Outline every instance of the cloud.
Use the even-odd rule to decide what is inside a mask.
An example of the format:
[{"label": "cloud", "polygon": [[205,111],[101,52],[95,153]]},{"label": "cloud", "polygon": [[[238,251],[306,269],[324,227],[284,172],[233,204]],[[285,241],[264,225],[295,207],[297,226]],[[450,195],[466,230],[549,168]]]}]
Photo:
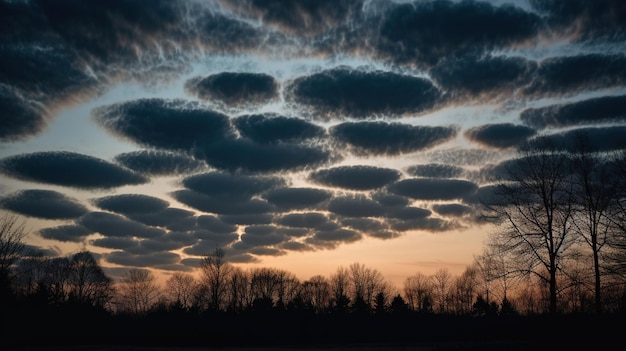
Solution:
[{"label": "cloud", "polygon": [[318,36],[339,26],[346,20],[348,15],[358,11],[363,1],[339,1],[327,0],[288,2],[278,0],[260,1],[251,0],[243,1],[222,0],[226,7],[247,17],[257,19],[261,22],[286,34],[308,36]]},{"label": "cloud", "polygon": [[322,213],[312,212],[305,213],[291,213],[280,216],[275,221],[277,224],[290,227],[307,228],[315,228],[329,221],[328,217]]},{"label": "cloud", "polygon": [[113,251],[104,255],[104,258],[107,262],[126,266],[143,267],[149,267],[175,264],[180,262],[180,255],[170,252],[153,252],[145,254],[133,254],[123,251]]},{"label": "cloud", "polygon": [[236,233],[220,234],[213,233],[206,231],[202,231],[194,233],[200,240],[195,244],[185,248],[182,250],[185,254],[190,255],[203,256],[207,256],[217,248],[225,247],[225,246],[229,245],[239,239],[239,235],[235,234]]},{"label": "cloud", "polygon": [[247,200],[243,199],[226,199],[222,196],[211,196],[190,190],[178,190],[171,193],[171,196],[180,202],[186,205],[203,212],[228,215],[257,214],[267,213],[272,211],[271,205],[265,201],[256,198]]},{"label": "cloud", "polygon": [[181,232],[171,231],[163,236],[157,238],[147,239],[142,240],[139,242],[140,246],[148,251],[162,251],[177,250],[195,244],[199,239],[190,232]]},{"label": "cloud", "polygon": [[407,167],[406,171],[409,175],[417,177],[442,178],[456,178],[462,175],[465,170],[461,167],[454,165],[438,163],[432,163],[428,164],[415,165]]},{"label": "cloud", "polygon": [[389,190],[393,193],[415,199],[426,200],[447,200],[458,199],[473,192],[477,189],[477,185],[469,181],[464,180],[452,179],[413,178],[409,179],[404,179],[390,185]]},{"label": "cloud", "polygon": [[306,243],[307,243],[319,248],[329,249],[334,248],[338,245],[342,243],[349,243],[357,241],[362,238],[362,234],[356,231],[343,228],[338,229],[325,231],[318,231],[311,237],[306,239]]},{"label": "cloud", "polygon": [[284,185],[285,181],[281,178],[273,176],[254,176],[231,174],[220,172],[209,172],[186,177],[181,183],[187,188],[203,194],[218,198],[223,198],[229,201],[234,201],[247,200],[265,191]]},{"label": "cloud", "polygon": [[397,208],[392,208],[386,211],[385,216],[389,218],[401,219],[403,220],[418,219],[425,218],[431,215],[431,211],[426,209],[415,207],[395,207]]},{"label": "cloud", "polygon": [[520,118],[523,123],[534,128],[542,129],[584,125],[588,125],[596,123],[622,122],[626,121],[626,95],[620,96],[607,96],[583,100],[571,103],[551,105],[544,107],[526,109],[521,112]]},{"label": "cloud", "polygon": [[328,210],[333,213],[348,217],[378,217],[384,214],[385,210],[384,207],[377,202],[370,199],[362,195],[347,195],[333,198],[328,205]]},{"label": "cloud", "polygon": [[382,122],[347,122],[334,126],[330,128],[330,133],[338,142],[347,144],[349,150],[359,155],[396,155],[418,151],[430,148],[434,146],[442,143],[456,136],[458,129],[451,127],[446,127],[414,126],[406,124],[396,123],[390,123]]},{"label": "cloud", "polygon": [[99,107],[93,110],[94,120],[109,131],[143,146],[154,147],[169,150],[183,150],[190,151],[201,145],[221,140],[230,132],[230,125],[228,116],[205,108],[195,102],[187,101],[179,99],[171,100],[156,98],[142,99]]},{"label": "cloud", "polygon": [[220,234],[226,234],[235,232],[237,230],[237,226],[229,223],[224,222],[216,216],[210,215],[201,215],[197,217],[197,224],[198,228],[215,233]]},{"label": "cloud", "polygon": [[47,126],[47,122],[44,116],[45,112],[42,107],[31,101],[27,100],[10,90],[5,88],[0,83],[0,142],[9,142],[23,140],[40,133]]},{"label": "cloud", "polygon": [[438,218],[426,217],[428,218],[405,219],[403,220],[390,220],[390,224],[392,229],[398,231],[403,232],[411,230],[420,230],[432,232],[440,232],[454,229],[459,227],[452,222],[451,222]]},{"label": "cloud", "polygon": [[0,198],[0,207],[28,216],[46,219],[68,219],[77,218],[87,213],[87,208],[81,204],[78,200],[68,197],[58,192],[50,190],[39,190],[32,189],[28,190],[21,190]]},{"label": "cloud", "polygon": [[18,155],[5,158],[0,161],[0,172],[12,177],[23,180],[86,189],[106,189],[129,185],[142,184],[148,182],[147,178],[124,168],[95,157],[66,151],[50,151]]},{"label": "cloud", "polygon": [[168,207],[157,211],[146,213],[132,213],[128,214],[128,217],[133,220],[150,226],[154,226],[163,227],[169,230],[178,231],[189,231],[196,227],[196,217],[194,217],[195,213],[193,211],[177,208]]},{"label": "cloud", "polygon": [[431,77],[445,90],[447,98],[454,100],[458,99],[465,100],[469,98],[480,98],[481,103],[490,98],[511,98],[520,85],[525,85],[533,74],[537,66],[535,62],[527,60],[521,57],[493,56],[485,56],[469,55],[467,56],[446,58],[437,66],[430,70]]},{"label": "cloud", "polygon": [[158,176],[181,175],[199,171],[206,167],[205,163],[183,154],[160,150],[142,150],[119,154],[113,160],[132,170],[150,176]]},{"label": "cloud", "polygon": [[168,202],[162,199],[151,196],[140,194],[121,194],[119,195],[115,195],[92,199],[92,203],[102,209],[109,211],[120,213],[124,215],[138,214],[145,213],[149,213],[163,210],[168,207]]},{"label": "cloud", "polygon": [[276,227],[269,225],[252,225],[245,228],[245,233],[241,235],[240,239],[241,239],[240,243],[237,243],[236,246],[243,246],[247,248],[260,246],[275,245],[280,243],[286,240],[285,236],[281,234],[276,232]]},{"label": "cloud", "polygon": [[265,144],[283,142],[295,142],[323,136],[325,133],[325,129],[314,124],[298,118],[292,118],[275,114],[255,114],[241,116],[234,118],[232,122],[234,125],[243,136],[252,140],[257,143]]},{"label": "cloud", "polygon": [[62,225],[60,226],[44,228],[38,231],[38,233],[42,238],[52,240],[56,240],[64,242],[84,242],[85,238],[89,235],[93,233],[93,231],[86,228],[86,227],[79,225]]},{"label": "cloud", "polygon": [[367,190],[379,188],[400,178],[400,172],[394,169],[370,166],[341,166],[333,168],[322,169],[312,172],[309,177],[313,182],[328,186],[356,190]]},{"label": "cloud", "polygon": [[464,134],[466,138],[472,141],[485,146],[496,148],[507,148],[514,147],[523,143],[536,134],[535,130],[526,126],[516,125],[509,123],[504,123],[502,124],[492,124],[479,126],[468,129]]},{"label": "cloud", "polygon": [[268,213],[248,213],[244,214],[223,214],[218,217],[224,222],[231,224],[247,225],[268,224],[272,223],[273,219],[273,215]]},{"label": "cloud", "polygon": [[81,225],[95,232],[97,232],[105,236],[120,237],[127,237],[150,238],[159,237],[165,234],[164,230],[153,227],[147,226],[138,222],[130,220],[122,216],[105,212],[91,212],[77,220],[77,224]]},{"label": "cloud", "polygon": [[443,216],[455,217],[459,217],[471,214],[472,212],[472,208],[461,204],[455,203],[449,204],[437,204],[433,205],[433,210],[437,213]]},{"label": "cloud", "polygon": [[[372,199],[376,201],[382,205],[389,208],[392,207],[403,207],[409,205],[409,199],[406,197],[393,194],[386,193],[385,191],[380,191],[372,194]],[[387,189],[382,189],[385,190]]]},{"label": "cloud", "polygon": [[565,132],[542,136],[541,138],[545,140],[551,140],[557,145],[561,145],[568,150],[575,151],[579,149],[579,143],[581,138],[585,141],[585,147],[587,152],[600,152],[626,149],[626,140],[623,135],[626,135],[626,126],[617,126],[613,127],[591,127],[575,129]]},{"label": "cloud", "polygon": [[382,71],[367,72],[345,67],[340,67],[333,69],[298,78],[288,84],[285,88],[285,95],[287,99],[314,109],[318,116],[325,115],[327,120],[333,116],[339,116],[344,115],[360,119],[383,114],[390,116],[397,116],[406,113],[418,113],[431,109],[440,98],[440,92],[428,79]]},{"label": "cloud", "polygon": [[185,83],[185,90],[203,100],[207,100],[220,102],[228,106],[240,106],[257,105],[269,103],[273,100],[277,100],[279,95],[279,84],[272,76],[262,73],[232,72],[221,72],[205,77],[196,77],[189,80]]},{"label": "cloud", "polygon": [[333,159],[330,152],[322,148],[297,144],[259,144],[246,139],[226,139],[215,143],[205,144],[196,153],[196,157],[202,159],[215,168],[232,172],[268,172],[294,170],[299,170],[324,164]]},{"label": "cloud", "polygon": [[314,188],[293,188],[281,187],[267,191],[263,196],[268,202],[277,208],[285,211],[299,209],[310,209],[315,207],[331,198],[332,194],[330,191]]},{"label": "cloud", "polygon": [[95,239],[90,241],[91,244],[95,246],[104,248],[120,250],[128,250],[139,247],[139,241],[133,238],[125,237],[107,237]]},{"label": "cloud", "polygon": [[535,37],[543,26],[539,15],[511,5],[494,6],[487,2],[435,0],[398,4],[385,13],[380,29],[380,41],[377,48],[383,56],[399,63],[412,63],[429,66],[436,65],[442,58],[470,54],[474,54],[519,45]]},{"label": "cloud", "polygon": [[623,3],[619,1],[603,0],[596,1],[574,0],[568,2],[566,7],[559,3],[551,1],[531,1],[534,8],[547,16],[549,25],[556,35],[568,37],[574,37],[574,41],[586,41],[590,40],[605,41],[614,41],[618,42],[626,39],[626,13]]},{"label": "cloud", "polygon": [[623,87],[626,82],[626,56],[620,55],[593,54],[589,54],[548,58],[540,62],[533,81],[521,91],[527,97],[541,97],[571,95],[589,90]]}]

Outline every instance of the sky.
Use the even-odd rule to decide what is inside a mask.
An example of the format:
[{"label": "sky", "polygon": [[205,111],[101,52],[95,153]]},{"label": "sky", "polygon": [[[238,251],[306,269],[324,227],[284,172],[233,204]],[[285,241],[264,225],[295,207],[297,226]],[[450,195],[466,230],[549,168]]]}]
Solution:
[{"label": "sky", "polygon": [[492,227],[479,221],[481,199],[488,198],[506,163],[522,143],[538,136],[569,143],[577,132],[588,133],[593,150],[604,151],[626,148],[626,2],[618,0],[455,1],[323,0],[164,1],[0,0],[0,212],[24,217],[29,234],[25,239],[28,247],[55,258],[89,249],[112,278],[120,278],[130,268],[149,269],[164,279],[175,272],[196,273],[201,259],[219,247],[225,250],[227,260],[240,268],[273,267],[290,271],[304,281],[315,274],[327,275],[356,262],[380,271],[389,282],[400,284],[414,273],[432,274],[441,267],[459,275],[481,253]]}]

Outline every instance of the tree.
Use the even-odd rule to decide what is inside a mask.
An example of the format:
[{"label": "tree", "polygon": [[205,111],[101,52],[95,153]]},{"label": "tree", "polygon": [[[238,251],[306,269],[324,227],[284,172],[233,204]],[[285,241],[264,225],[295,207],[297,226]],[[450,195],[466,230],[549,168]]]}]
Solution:
[{"label": "tree", "polygon": [[180,306],[183,310],[188,310],[192,307],[194,290],[196,290],[196,282],[193,276],[185,273],[177,272],[165,281],[167,294],[170,301],[173,305]]},{"label": "tree", "polygon": [[494,240],[504,252],[510,253],[518,274],[525,275],[534,275],[549,286],[549,311],[553,314],[557,313],[557,277],[562,259],[573,242],[572,227],[573,204],[571,184],[570,161],[568,155],[560,148],[544,139],[539,138],[520,148],[520,155],[509,163],[506,169],[507,177],[497,185],[494,201],[487,204],[487,208],[495,213],[498,226]]},{"label": "tree", "polygon": [[154,275],[149,270],[134,269],[130,269],[125,275],[120,285],[119,298],[119,306],[121,310],[129,313],[135,316],[144,316],[156,306],[160,299],[161,295]]},{"label": "tree", "polygon": [[573,180],[574,184],[573,188],[577,214],[574,218],[575,227],[579,235],[591,250],[593,262],[595,299],[594,305],[597,313],[602,312],[601,283],[601,252],[607,243],[612,225],[610,215],[611,209],[618,198],[616,197],[618,186],[623,180],[612,168],[607,166],[611,160],[606,154],[594,153],[589,148],[587,137],[580,133],[576,139],[576,143],[574,147],[572,171],[574,175]]},{"label": "tree", "polygon": [[404,293],[407,299],[409,307],[414,311],[421,312],[431,312],[434,292],[434,287],[433,282],[430,277],[422,273],[417,273],[414,275],[406,278],[404,284]]},{"label": "tree", "polygon": [[331,291],[330,284],[324,276],[319,275],[315,275],[308,280],[303,282],[301,285],[301,295],[305,303],[311,305],[317,314],[327,311],[330,307],[331,301]]},{"label": "tree", "polygon": [[223,306],[228,286],[227,283],[232,272],[232,267],[225,259],[225,251],[220,248],[216,248],[211,254],[206,256],[201,262],[202,282],[206,287],[209,295],[209,309],[220,310]]},{"label": "tree", "polygon": [[446,312],[448,292],[450,284],[452,280],[452,276],[447,268],[439,268],[432,277],[434,284],[435,290],[434,288],[436,298],[438,303],[438,311],[442,314]]},{"label": "tree", "polygon": [[104,272],[91,253],[87,251],[82,251],[73,255],[69,263],[68,275],[69,297],[70,301],[80,304],[86,304],[95,307],[105,308],[106,304],[112,299],[114,294],[113,281]]},{"label": "tree", "polygon": [[4,300],[11,291],[10,283],[13,277],[11,270],[16,261],[22,256],[25,246],[23,240],[28,233],[25,228],[25,222],[15,215],[5,214],[0,219],[0,293],[0,297]]}]

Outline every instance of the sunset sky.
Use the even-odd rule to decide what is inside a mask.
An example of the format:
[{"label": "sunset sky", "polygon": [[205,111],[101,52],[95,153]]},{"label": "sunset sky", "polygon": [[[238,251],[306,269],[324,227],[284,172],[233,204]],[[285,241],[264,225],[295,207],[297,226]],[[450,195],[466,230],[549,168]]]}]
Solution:
[{"label": "sunset sky", "polygon": [[96,254],[109,276],[119,278],[130,268],[151,268],[163,278],[174,272],[194,272],[201,258],[219,247],[225,249],[228,261],[243,268],[263,266],[286,269],[304,280],[315,274],[330,275],[339,267],[357,262],[378,270],[391,282],[401,284],[405,278],[418,272],[430,274],[443,267],[458,275],[482,252],[487,234],[496,228],[479,223],[480,198],[489,196],[491,187],[520,142],[543,135],[568,143],[576,131],[588,132],[597,151],[626,148],[626,1],[593,0],[549,1],[338,1],[332,0],[164,1],[0,0],[0,211],[25,218],[28,231],[27,244],[51,256],[64,256],[86,249]]}]

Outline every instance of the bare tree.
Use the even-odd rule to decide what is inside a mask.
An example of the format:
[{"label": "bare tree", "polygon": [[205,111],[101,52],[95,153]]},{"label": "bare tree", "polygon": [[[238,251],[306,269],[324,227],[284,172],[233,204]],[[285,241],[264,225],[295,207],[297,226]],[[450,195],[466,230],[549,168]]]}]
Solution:
[{"label": "bare tree", "polygon": [[189,310],[192,306],[194,293],[197,283],[193,276],[189,274],[177,272],[165,281],[167,294],[170,301],[173,305],[178,306],[185,310]]},{"label": "bare tree", "polygon": [[422,273],[417,273],[414,275],[406,278],[404,285],[404,293],[410,307],[413,311],[422,312],[431,312],[434,293],[434,285],[432,279],[428,276]]},{"label": "bare tree", "polygon": [[349,298],[350,290],[350,273],[347,268],[343,267],[338,267],[335,273],[332,274],[330,278],[330,284],[331,294],[333,299],[333,303],[335,311],[340,312],[345,312],[348,307],[350,303],[350,296]]},{"label": "bare tree", "polygon": [[587,137],[579,133],[573,152],[574,198],[577,214],[574,218],[574,224],[577,232],[590,249],[592,254],[594,274],[594,286],[595,296],[594,305],[597,313],[602,312],[602,300],[601,296],[602,288],[601,278],[603,273],[601,269],[601,256],[603,249],[607,243],[612,225],[610,216],[611,210],[618,199],[616,196],[619,184],[624,180],[613,172],[611,167],[607,167],[610,159],[608,154],[594,153],[589,149]]},{"label": "bare tree", "polygon": [[211,254],[207,256],[201,261],[202,283],[206,286],[209,297],[209,308],[215,310],[219,310],[223,308],[226,293],[228,288],[227,283],[232,272],[232,267],[225,259],[225,251],[220,248],[216,248]]},{"label": "bare tree", "polygon": [[309,304],[312,306],[316,313],[321,313],[328,310],[332,301],[330,283],[324,276],[319,275],[315,275],[301,284],[301,293],[305,303]]},{"label": "bare tree", "polygon": [[567,153],[544,139],[537,139],[519,150],[521,155],[512,161],[506,169],[508,178],[497,185],[496,200],[486,206],[495,212],[499,226],[495,235],[500,237],[495,241],[501,245],[499,249],[509,253],[514,262],[517,274],[534,275],[549,286],[549,313],[557,313],[557,273],[561,268],[560,263],[567,250],[574,241],[572,229],[573,202],[571,184],[570,161]]},{"label": "bare tree", "polygon": [[352,284],[352,296],[355,302],[358,299],[363,299],[367,306],[371,307],[375,296],[384,286],[384,279],[382,275],[378,270],[369,268],[362,264],[355,262],[349,266],[349,270]]},{"label": "bare tree", "polygon": [[437,301],[438,311],[440,313],[445,313],[447,309],[448,294],[452,280],[452,276],[447,268],[439,268],[432,277],[435,289],[435,297]]},{"label": "bare tree", "polygon": [[11,269],[15,263],[21,256],[25,247],[24,239],[28,233],[25,228],[25,222],[15,215],[9,214],[5,214],[0,219],[0,288],[5,289],[10,289],[10,282],[12,278]]},{"label": "bare tree", "polygon": [[104,272],[91,253],[87,251],[83,251],[74,254],[69,262],[68,276],[69,296],[70,301],[80,304],[87,304],[96,307],[104,308],[113,297],[114,293],[113,282]]},{"label": "bare tree", "polygon": [[121,283],[118,295],[119,299],[119,308],[135,316],[144,316],[158,304],[161,297],[159,286],[157,285],[155,276],[149,270],[135,269],[130,269],[125,275]]},{"label": "bare tree", "polygon": [[235,312],[242,311],[252,306],[252,296],[250,282],[250,275],[245,271],[237,267],[233,267],[232,273],[228,282],[227,301],[228,299],[228,310]]}]

